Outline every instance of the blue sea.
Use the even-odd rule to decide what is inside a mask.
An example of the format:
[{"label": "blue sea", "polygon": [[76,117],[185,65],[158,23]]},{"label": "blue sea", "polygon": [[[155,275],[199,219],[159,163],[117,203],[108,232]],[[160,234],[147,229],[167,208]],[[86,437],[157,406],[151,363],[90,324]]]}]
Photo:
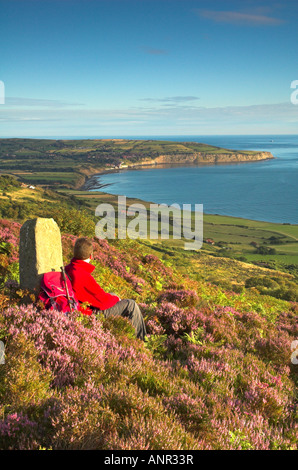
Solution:
[{"label": "blue sea", "polygon": [[152,202],[169,204],[178,203],[182,208],[183,204],[198,204],[203,204],[204,213],[225,215],[269,222],[298,224],[298,193],[297,189],[298,177],[298,135],[284,135],[246,136],[161,136],[125,137],[129,139],[145,139],[200,142],[234,150],[247,150],[268,151],[272,153],[275,158],[271,160],[247,163],[181,166],[124,170],[112,173],[101,174],[93,178],[93,183],[96,179],[100,185],[109,185],[102,190],[114,194],[119,194]]}]

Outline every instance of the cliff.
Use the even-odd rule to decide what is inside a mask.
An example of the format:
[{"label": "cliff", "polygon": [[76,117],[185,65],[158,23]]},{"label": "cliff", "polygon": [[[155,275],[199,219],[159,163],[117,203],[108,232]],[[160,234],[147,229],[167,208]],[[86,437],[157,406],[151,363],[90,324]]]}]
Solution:
[{"label": "cliff", "polygon": [[161,165],[180,165],[249,162],[274,158],[271,153],[243,150],[231,150],[197,142],[184,142],[153,140],[99,139],[65,140],[31,139],[0,139],[0,151],[1,171],[15,176],[26,184],[46,185],[56,189],[60,187],[67,188],[81,188],[87,180],[96,174],[106,171],[112,171],[126,168]]},{"label": "cliff", "polygon": [[232,153],[212,153],[196,152],[198,153],[176,154],[169,154],[161,155],[153,159],[145,159],[136,163],[127,165],[130,166],[142,166],[164,164],[185,164],[194,163],[192,164],[201,163],[224,163],[245,162],[249,162],[265,160],[274,158],[270,152],[263,152],[247,153],[243,152],[243,153],[238,152]]}]

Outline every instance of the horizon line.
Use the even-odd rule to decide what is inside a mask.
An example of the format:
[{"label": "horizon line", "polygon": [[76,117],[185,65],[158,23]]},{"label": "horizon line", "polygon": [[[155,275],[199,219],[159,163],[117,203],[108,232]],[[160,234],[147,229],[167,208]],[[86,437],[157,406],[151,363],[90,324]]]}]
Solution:
[{"label": "horizon line", "polygon": [[298,136],[298,133],[295,134],[291,133],[284,133],[278,134],[274,133],[262,134],[264,133],[256,134],[244,134],[239,134],[151,134],[129,135],[121,135],[117,134],[111,135],[106,135],[96,136],[92,135],[78,136],[77,135],[73,136],[59,136],[55,135],[45,136],[0,136],[0,139],[49,139],[60,140],[93,139],[91,140],[100,139],[108,139],[106,138],[115,139],[121,138],[123,139],[127,138],[128,139],[140,137],[143,141],[143,138],[152,137],[152,138],[161,137],[212,137],[229,137],[252,136]]}]

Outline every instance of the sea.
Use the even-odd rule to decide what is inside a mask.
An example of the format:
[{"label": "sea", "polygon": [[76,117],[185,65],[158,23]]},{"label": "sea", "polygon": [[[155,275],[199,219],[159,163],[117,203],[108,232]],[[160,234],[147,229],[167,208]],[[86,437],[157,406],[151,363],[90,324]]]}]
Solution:
[{"label": "sea", "polygon": [[203,204],[203,211],[207,214],[216,214],[277,223],[298,224],[298,135],[223,135],[203,136],[127,136],[126,139],[150,140],[165,140],[185,142],[199,142],[234,150],[245,150],[270,151],[275,159],[253,162],[240,163],[167,166],[161,168],[149,167],[134,169],[124,169],[97,175],[92,178],[93,190],[104,186],[103,191],[110,193],[157,203],[170,205],[176,203],[182,208],[183,204],[191,204],[194,210],[196,204]]}]

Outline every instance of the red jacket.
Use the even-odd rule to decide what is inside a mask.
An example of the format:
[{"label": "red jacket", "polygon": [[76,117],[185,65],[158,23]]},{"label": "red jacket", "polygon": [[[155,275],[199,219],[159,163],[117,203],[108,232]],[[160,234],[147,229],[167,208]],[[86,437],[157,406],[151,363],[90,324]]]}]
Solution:
[{"label": "red jacket", "polygon": [[[99,310],[105,310],[115,305],[120,300],[117,296],[105,292],[95,280],[91,274],[95,268],[94,266],[82,260],[73,258],[70,264],[66,266],[65,270],[71,280],[73,289],[77,300],[81,303],[87,303],[91,306]],[[79,310],[86,315],[91,315],[93,312],[91,308],[86,308],[80,307]]]}]

